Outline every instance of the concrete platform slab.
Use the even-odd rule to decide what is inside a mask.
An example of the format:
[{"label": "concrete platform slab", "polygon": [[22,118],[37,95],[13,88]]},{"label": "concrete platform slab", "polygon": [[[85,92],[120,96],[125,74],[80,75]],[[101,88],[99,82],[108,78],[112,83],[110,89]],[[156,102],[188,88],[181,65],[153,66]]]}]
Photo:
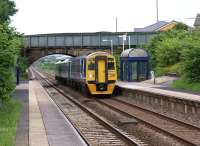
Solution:
[{"label": "concrete platform slab", "polygon": [[32,146],[49,146],[48,142],[44,125],[40,111],[36,96],[35,92],[35,88],[34,83],[36,81],[30,81],[29,84],[29,145]]},{"label": "concrete platform slab", "polygon": [[28,105],[28,81],[23,81],[18,85],[17,86],[12,96],[17,99],[21,101],[22,105],[22,110],[21,115],[16,134],[15,146],[28,146],[28,139],[29,127],[28,123],[29,125],[29,118],[28,114],[29,116]]},{"label": "concrete platform slab", "polygon": [[155,87],[159,86],[157,85],[150,85],[143,83],[145,84],[130,82],[123,82],[120,81],[116,82],[116,85],[122,88],[130,89],[135,90],[143,91],[156,94],[166,96],[168,96],[182,100],[194,101],[195,102],[200,103],[200,96],[198,95],[187,93],[176,91],[172,91],[156,88]]},{"label": "concrete platform slab", "polygon": [[29,97],[31,98],[30,102],[32,102],[30,109],[30,144],[35,145],[39,142],[40,142],[41,140],[44,145],[57,146],[82,146],[87,145],[85,142],[75,129],[71,124],[61,112],[46,92],[40,84],[39,82],[35,81],[30,81],[29,86],[31,90],[29,91],[31,92]]}]

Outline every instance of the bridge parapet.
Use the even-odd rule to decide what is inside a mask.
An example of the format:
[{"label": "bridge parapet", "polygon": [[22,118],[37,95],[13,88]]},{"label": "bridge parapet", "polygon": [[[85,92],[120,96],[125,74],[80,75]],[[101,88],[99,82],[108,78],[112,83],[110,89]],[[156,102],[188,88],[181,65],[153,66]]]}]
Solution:
[{"label": "bridge parapet", "polygon": [[[123,43],[122,38],[118,37],[124,34],[131,37],[130,38],[130,44],[133,45],[139,45],[148,43],[148,42],[153,36],[157,34],[158,33],[152,32],[103,32],[97,32],[95,33],[67,33],[49,34],[29,35],[25,35],[25,44],[26,48],[51,48],[68,47],[72,47],[76,48],[79,47],[83,48],[88,47],[95,47],[99,48],[104,47],[110,47],[110,43],[108,42],[103,42],[103,40],[113,40],[113,45],[116,46],[122,46]],[[129,41],[127,38],[124,45],[128,45]]]}]

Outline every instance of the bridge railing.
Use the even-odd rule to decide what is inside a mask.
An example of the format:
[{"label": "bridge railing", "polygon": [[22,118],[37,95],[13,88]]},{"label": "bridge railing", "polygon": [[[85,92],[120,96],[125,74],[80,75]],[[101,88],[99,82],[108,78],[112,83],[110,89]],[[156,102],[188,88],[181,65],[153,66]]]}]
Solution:
[{"label": "bridge railing", "polygon": [[[126,34],[128,36],[130,36],[130,44],[133,45],[137,45],[146,44],[151,38],[157,34],[158,33],[152,32],[115,32],[117,33],[111,32],[97,32],[95,33],[70,33],[50,34],[28,35],[25,36],[25,47],[28,48],[41,48],[46,47],[44,48],[70,47],[110,47],[110,43],[109,42],[105,42],[102,40],[113,40],[113,45],[116,46],[120,46],[123,44],[123,40],[119,36]],[[125,42],[125,45],[128,45],[129,42],[128,37]]]}]

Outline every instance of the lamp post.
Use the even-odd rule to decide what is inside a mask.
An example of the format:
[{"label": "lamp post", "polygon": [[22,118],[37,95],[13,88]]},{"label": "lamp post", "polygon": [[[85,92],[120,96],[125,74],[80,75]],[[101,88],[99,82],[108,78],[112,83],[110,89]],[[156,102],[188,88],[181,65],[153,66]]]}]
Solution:
[{"label": "lamp post", "polygon": [[124,38],[123,39],[123,52],[124,50],[124,41],[125,41],[127,36],[125,35],[123,35],[118,37]]},{"label": "lamp post", "polygon": [[129,36],[125,35],[121,35],[123,36],[118,36],[122,38],[123,38],[123,52],[124,50],[124,42],[126,39],[127,36],[128,38],[129,49],[131,47],[130,40],[130,34]]},{"label": "lamp post", "polygon": [[111,44],[111,53],[113,56],[113,41],[111,40],[103,40],[103,42],[110,42]]},{"label": "lamp post", "polygon": [[129,44],[129,50],[131,48],[130,39],[130,35],[128,36]]},{"label": "lamp post", "polygon": [[158,0],[156,0],[156,10],[157,22],[159,22],[159,15],[158,12],[159,14],[158,5]]}]

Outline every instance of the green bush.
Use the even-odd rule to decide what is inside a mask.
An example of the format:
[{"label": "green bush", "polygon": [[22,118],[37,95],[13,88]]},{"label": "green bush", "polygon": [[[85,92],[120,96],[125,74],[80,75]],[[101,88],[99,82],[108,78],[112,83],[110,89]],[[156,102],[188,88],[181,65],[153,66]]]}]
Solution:
[{"label": "green bush", "polygon": [[157,64],[157,66],[162,67],[166,67],[170,65],[173,65],[179,62],[180,61],[181,49],[182,51],[181,45],[178,39],[176,38],[167,38],[169,39],[165,39],[157,44],[158,45],[155,51],[156,60]]},{"label": "green bush", "polygon": [[170,73],[175,74],[179,76],[181,76],[183,71],[182,69],[182,65],[179,63],[175,63],[177,64],[167,66],[165,67],[157,67],[155,68],[156,76],[158,76],[165,75]]},{"label": "green bush", "polygon": [[22,40],[20,35],[16,32],[15,32],[13,28],[9,27],[7,23],[2,23],[4,24],[0,24],[0,100],[4,100],[7,99],[14,88],[15,87],[14,74],[15,73],[14,71],[16,66],[17,56],[19,56],[20,52],[20,47],[22,43]]},{"label": "green bush", "polygon": [[191,82],[184,78],[181,78],[173,82],[172,87],[179,89],[190,90],[191,91],[200,92],[200,83],[198,82]]},{"label": "green bush", "polygon": [[171,30],[166,32],[163,32],[159,33],[153,37],[150,41],[147,46],[147,50],[150,55],[150,59],[151,65],[153,69],[159,66],[160,67],[164,67],[169,65],[173,65],[174,63],[178,63],[180,59],[181,45],[180,41],[184,38],[188,36],[189,32],[185,30],[185,25],[181,24],[183,23],[177,23],[178,26]]},{"label": "green bush", "polygon": [[10,16],[13,16],[17,11],[17,9],[15,7],[15,2],[10,0],[0,0],[0,9],[1,7],[0,12],[0,22],[5,22],[10,21]]},{"label": "green bush", "polygon": [[187,26],[182,23],[178,23],[176,27],[173,30],[166,32],[161,33],[156,36],[152,39],[147,47],[147,51],[149,52],[151,60],[150,61],[152,64],[152,68],[156,71],[156,75],[162,75],[168,73],[175,73],[178,75],[180,75],[186,79],[186,80],[194,82],[199,82],[200,80],[200,32],[199,30],[187,31]]},{"label": "green bush", "polygon": [[200,32],[194,32],[191,36],[183,40],[183,46],[184,48],[182,52],[182,60],[184,75],[189,81],[196,82],[200,82]]},{"label": "green bush", "polygon": [[15,2],[10,0],[0,0],[0,102],[4,101],[10,97],[10,95],[15,86],[14,80],[15,68],[17,64],[17,59],[19,55],[20,57],[20,47],[22,47],[22,39],[21,35],[17,32],[16,33],[15,29],[9,26],[10,18],[10,16],[12,16],[18,11],[15,7]]}]

